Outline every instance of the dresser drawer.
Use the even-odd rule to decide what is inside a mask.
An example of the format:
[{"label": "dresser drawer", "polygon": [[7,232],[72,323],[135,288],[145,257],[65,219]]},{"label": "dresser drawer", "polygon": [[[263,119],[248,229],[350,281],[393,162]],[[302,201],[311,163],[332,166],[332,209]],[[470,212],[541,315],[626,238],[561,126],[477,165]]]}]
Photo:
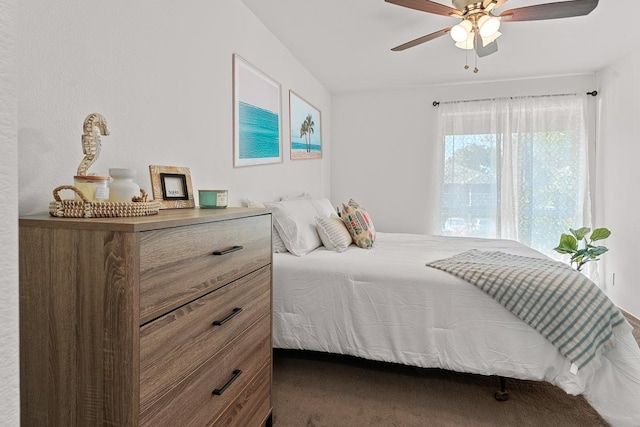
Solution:
[{"label": "dresser drawer", "polygon": [[143,324],[191,301],[252,271],[271,263],[271,215],[261,215],[252,217],[195,225],[143,232],[140,237],[140,322]]},{"label": "dresser drawer", "polygon": [[164,316],[145,325],[140,332],[140,377],[141,411],[145,410],[170,389],[182,380],[196,367],[218,352],[241,333],[270,311],[270,291],[271,269],[267,266],[208,294],[187,305],[175,310]]},{"label": "dresser drawer", "polygon": [[212,425],[216,427],[258,427],[263,425],[267,414],[271,413],[271,363],[269,362],[263,366],[259,373],[253,380],[240,394],[237,398]]},{"label": "dresser drawer", "polygon": [[140,425],[157,427],[161,425],[174,426],[205,426],[214,422],[224,410],[235,401],[259,373],[263,366],[271,363],[271,323],[269,315],[265,315],[253,326],[213,357],[208,360],[181,382],[170,390],[140,415]]}]

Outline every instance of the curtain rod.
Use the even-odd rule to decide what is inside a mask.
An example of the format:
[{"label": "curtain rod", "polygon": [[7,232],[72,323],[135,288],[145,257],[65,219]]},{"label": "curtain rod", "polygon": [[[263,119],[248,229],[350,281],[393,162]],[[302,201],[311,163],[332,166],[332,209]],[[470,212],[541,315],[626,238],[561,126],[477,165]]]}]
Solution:
[{"label": "curtain rod", "polygon": [[[467,102],[480,101],[484,101],[491,100],[491,98],[487,98],[485,99],[481,99],[462,101],[449,101],[452,102]],[[594,97],[598,95],[598,93],[596,90],[589,92],[585,93],[588,95],[594,96]],[[548,96],[565,96],[570,94],[559,94],[557,95],[540,95],[537,97]],[[436,107],[440,105],[440,101],[433,101],[432,106]],[[514,99],[520,97],[509,97],[509,99]],[[444,103],[448,103],[450,102],[446,102]]]}]

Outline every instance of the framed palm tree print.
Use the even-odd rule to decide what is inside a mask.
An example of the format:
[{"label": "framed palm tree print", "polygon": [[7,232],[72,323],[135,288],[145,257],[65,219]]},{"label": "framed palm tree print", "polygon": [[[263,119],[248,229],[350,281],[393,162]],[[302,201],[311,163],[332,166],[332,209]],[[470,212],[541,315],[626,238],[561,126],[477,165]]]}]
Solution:
[{"label": "framed palm tree print", "polygon": [[275,81],[239,56],[234,53],[233,58],[233,77],[234,89],[233,93],[234,113],[234,167],[245,166],[282,162],[281,125],[281,91],[280,84]]},{"label": "framed palm tree print", "polygon": [[322,158],[321,112],[293,91],[289,90],[290,116],[290,136],[291,158],[293,160]]}]

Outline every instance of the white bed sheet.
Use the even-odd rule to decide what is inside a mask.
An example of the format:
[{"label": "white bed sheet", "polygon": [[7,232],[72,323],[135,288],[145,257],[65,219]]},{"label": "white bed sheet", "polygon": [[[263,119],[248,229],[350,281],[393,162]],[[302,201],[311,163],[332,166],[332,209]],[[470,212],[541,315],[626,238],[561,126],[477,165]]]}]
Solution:
[{"label": "white bed sheet", "polygon": [[583,394],[594,408],[613,426],[640,426],[640,349],[630,333],[618,338],[617,346],[603,355],[601,363],[592,363],[575,374],[570,373],[571,364],[541,335],[475,286],[444,272],[424,266],[426,262],[451,256],[469,249],[496,250],[523,256],[545,257],[538,252],[514,241],[389,233],[378,233],[374,248],[366,250],[352,246],[344,253],[331,252],[321,247],[303,257],[287,254],[273,254],[273,344],[275,348],[300,349],[352,355],[369,359],[429,368],[441,368],[455,371],[550,382],[572,395]]}]

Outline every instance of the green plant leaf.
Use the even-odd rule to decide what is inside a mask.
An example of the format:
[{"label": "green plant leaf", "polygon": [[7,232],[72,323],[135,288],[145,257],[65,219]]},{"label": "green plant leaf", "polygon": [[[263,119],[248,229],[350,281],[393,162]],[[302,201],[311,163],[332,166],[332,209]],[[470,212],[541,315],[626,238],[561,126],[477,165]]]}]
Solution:
[{"label": "green plant leaf", "polygon": [[569,230],[578,241],[583,240],[587,234],[591,231],[591,229],[587,227],[582,227],[576,230],[570,228]]},{"label": "green plant leaf", "polygon": [[608,250],[609,249],[603,246],[597,246],[589,249],[589,251],[590,255],[594,258],[603,254],[607,252]]},{"label": "green plant leaf", "polygon": [[587,249],[581,249],[576,251],[575,252],[571,258],[572,262],[576,262],[577,263],[582,262],[585,257],[588,258],[589,254]]},{"label": "green plant leaf", "polygon": [[594,229],[590,237],[591,241],[603,240],[604,239],[608,238],[611,234],[610,230],[606,228],[598,228]]},{"label": "green plant leaf", "polygon": [[574,254],[577,250],[577,241],[575,237],[571,235],[567,234],[562,234],[558,246],[554,250],[559,253],[564,254]]}]

